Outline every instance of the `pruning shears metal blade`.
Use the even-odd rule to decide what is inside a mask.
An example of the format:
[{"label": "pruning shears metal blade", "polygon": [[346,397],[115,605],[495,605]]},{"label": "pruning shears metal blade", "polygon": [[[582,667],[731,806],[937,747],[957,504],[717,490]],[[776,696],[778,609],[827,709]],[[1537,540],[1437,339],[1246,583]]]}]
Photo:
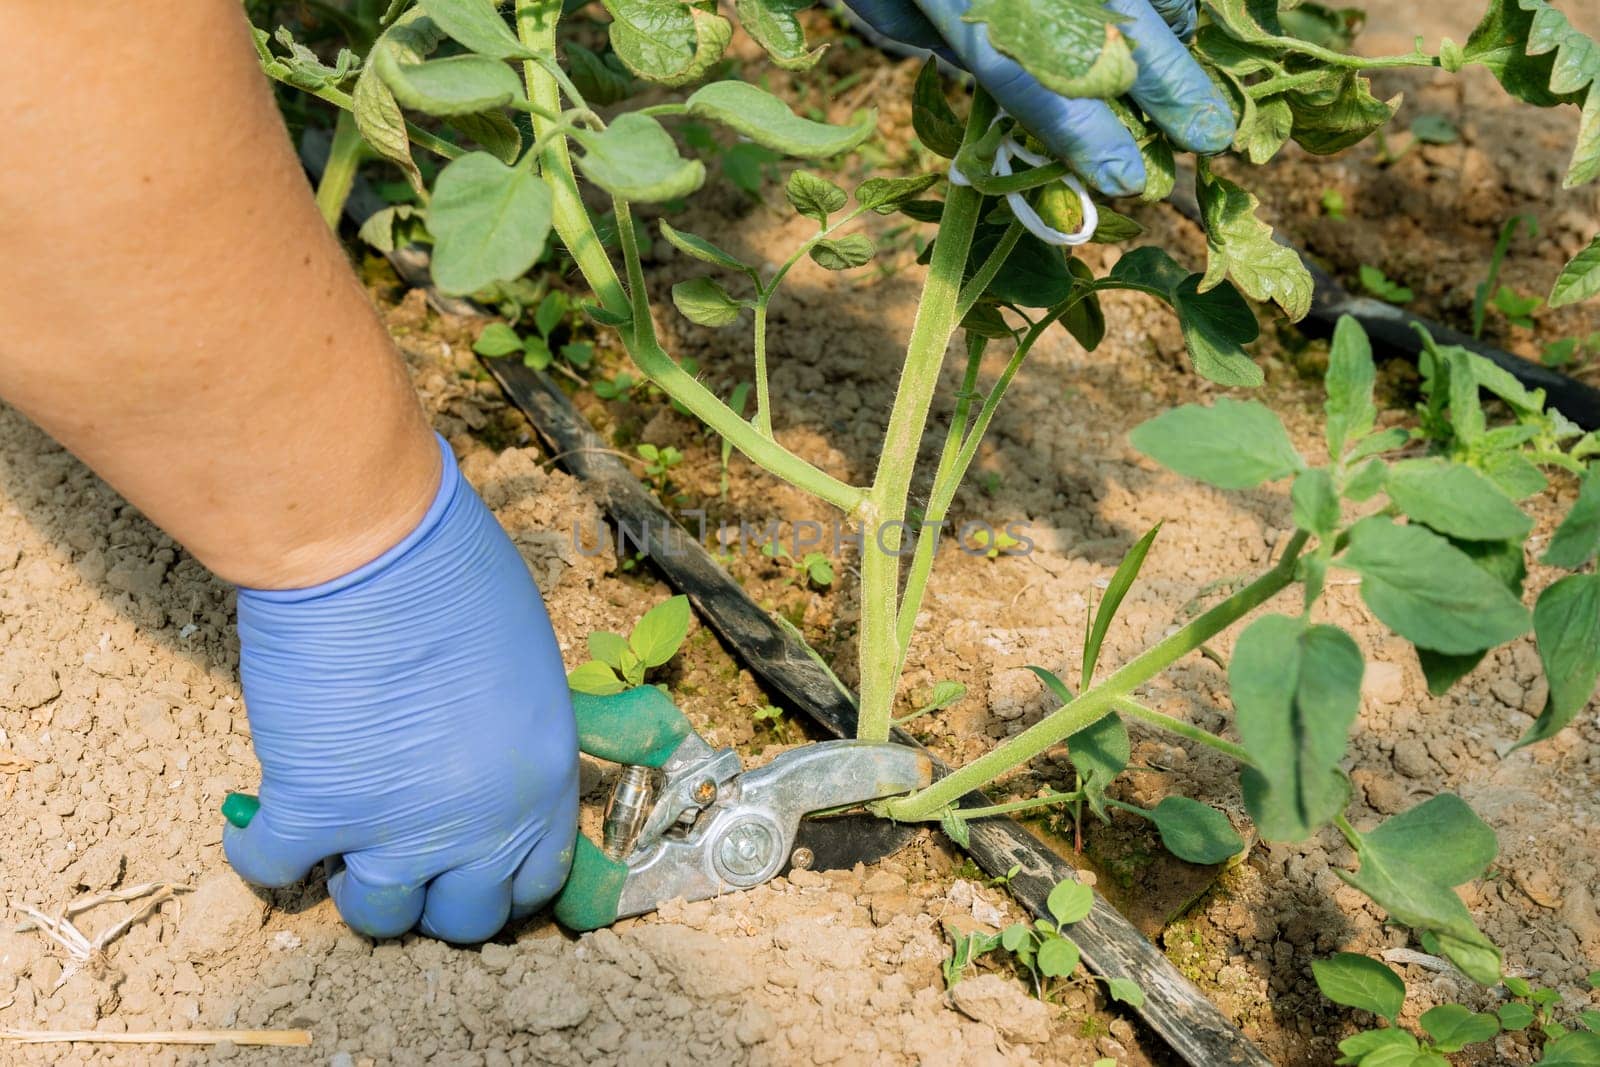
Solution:
[{"label": "pruning shears metal blade", "polygon": [[917,836],[920,828],[917,824],[898,823],[864,812],[851,812],[837,815],[806,818],[799,825],[788,861],[780,873],[786,875],[795,870],[821,871],[851,869],[857,864],[874,864],[900,851]]}]

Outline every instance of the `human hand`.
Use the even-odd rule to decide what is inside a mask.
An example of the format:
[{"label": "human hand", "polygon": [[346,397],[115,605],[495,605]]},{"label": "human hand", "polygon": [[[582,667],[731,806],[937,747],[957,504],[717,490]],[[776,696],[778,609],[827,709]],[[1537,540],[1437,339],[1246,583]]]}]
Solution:
[{"label": "human hand", "polygon": [[421,932],[453,942],[479,942],[548,901],[563,885],[570,865],[577,818],[577,741],[564,667],[538,590],[510,540],[458,469],[442,440],[443,471],[436,499],[415,531],[381,557],[339,579],[302,591],[239,590],[240,671],[255,751],[262,767],[261,807],[245,828],[225,827],[223,848],[243,879],[265,887],[292,884],[324,857],[342,855],[345,866],[329,878],[329,892],[348,925],[372,937],[395,937],[420,924]]},{"label": "human hand", "polygon": [[[1103,100],[1065,98],[1044,87],[1018,64],[992,47],[984,24],[961,21],[969,0],[845,0],[849,7],[880,33],[909,45],[929,49],[970,71],[985,90],[1053,155],[1069,164],[1085,181],[1107,195],[1120,196],[1140,193],[1146,182],[1145,166],[1135,141]],[[1106,0],[1106,7],[1126,20],[1118,27],[1129,40],[1138,75],[1129,94],[1179,148],[1207,154],[1223,151],[1233,140],[1235,126],[1230,105],[1181,42],[1195,31],[1196,0]]]}]

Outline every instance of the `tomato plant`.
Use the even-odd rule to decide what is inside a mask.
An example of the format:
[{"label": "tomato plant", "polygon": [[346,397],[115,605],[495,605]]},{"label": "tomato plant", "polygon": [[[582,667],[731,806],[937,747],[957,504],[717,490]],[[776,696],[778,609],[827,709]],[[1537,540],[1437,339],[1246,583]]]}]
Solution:
[{"label": "tomato plant", "polygon": [[[788,175],[786,199],[815,229],[772,270],[660,221],[659,236],[708,272],[673,288],[675,309],[704,329],[751,328],[754,414],[747,420],[665,350],[645,280],[635,206],[680,201],[706,181],[706,165],[683,155],[668,125],[721,126],[773,157],[828,161],[861,146],[877,128],[872,111],[839,126],[799,115],[755,83],[712,79],[734,29],[712,4],[660,0],[608,0],[610,52],[603,57],[560,40],[561,0],[519,0],[507,15],[491,0],[393,0],[367,51],[326,64],[284,32],[257,40],[267,73],[346,110],[365,145],[403,171],[421,203],[438,287],[464,295],[514,282],[544,254],[551,233],[589,289],[582,311],[615,333],[646,380],[769,473],[837,508],[860,527],[859,736],[884,740],[942,525],[999,405],[1036,341],[1058,324],[1091,350],[1107,330],[1099,294],[1120,288],[1150,295],[1174,310],[1195,372],[1223,386],[1255,387],[1263,376],[1244,348],[1260,331],[1251,300],[1299,320],[1312,302],[1312,277],[1258,216],[1256,196],[1204,158],[1194,168],[1208,261],[1194,271],[1154,244],[1128,249],[1102,277],[1061,246],[1084,240],[1119,243],[1138,236],[1137,224],[1092,199],[978,88],[959,116],[930,62],[914,85],[913,120],[920,143],[950,165],[934,173],[870,177],[850,189],[803,168]],[[1550,700],[1523,744],[1549,737],[1583,708],[1600,673],[1600,481],[1586,466],[1599,446],[1504,373],[1465,350],[1430,343],[1423,359],[1426,393],[1412,426],[1379,428],[1371,353],[1359,326],[1347,319],[1334,334],[1327,380],[1325,455],[1302,456],[1268,407],[1231,398],[1173,409],[1135,430],[1132,442],[1155,461],[1224,490],[1286,483],[1297,531],[1267,572],[1131,660],[1096,675],[1100,643],[1156,532],[1125,561],[1092,626],[1077,690],[1041,671],[1060,708],[925,790],[880,806],[894,820],[938,820],[959,840],[969,819],[1051,803],[1083,803],[1105,818],[1108,784],[1129,760],[1125,716],[1176,732],[1235,758],[1246,807],[1267,840],[1300,840],[1332,823],[1353,846],[1359,869],[1341,874],[1476,980],[1499,981],[1500,958],[1453,889],[1483,872],[1495,855],[1494,833],[1455,796],[1439,795],[1370,829],[1345,818],[1350,789],[1340,764],[1358,708],[1364,658],[1350,635],[1316,617],[1329,571],[1352,572],[1374,617],[1416,646],[1432,689],[1443,692],[1494,648],[1533,629],[1550,684]],[[1485,65],[1512,95],[1535,106],[1580,105],[1585,122],[1566,180],[1571,186],[1600,176],[1600,51],[1545,0],[1494,0],[1465,43],[1377,58],[1348,52],[1359,14],[1290,0],[1204,0],[1191,51],[1234,102],[1237,163],[1263,165],[1291,141],[1313,154],[1335,153],[1381,131],[1399,104],[1374,97],[1364,71]],[[852,485],[780,444],[769,383],[768,308],[801,258],[840,272],[869,263],[877,249],[856,224],[869,213],[898,214],[931,230],[924,281],[871,483]],[[1150,201],[1167,197],[1178,178],[1173,145],[1125,96],[1134,72],[1117,17],[1090,0],[980,0],[963,16],[1044,83],[1107,100],[1141,147]],[[1249,615],[1228,671],[1240,743],[1147,709],[1134,695],[1142,684]],[[1525,542],[1533,525],[1518,503],[1541,490],[1552,466],[1582,475],[1582,491],[1543,559],[1572,571],[1524,608]],[[959,798],[1065,740],[1080,776],[1078,789],[981,809],[959,809]],[[1239,839],[1222,814],[1177,796],[1146,812],[1171,849],[1207,862],[1236,851]],[[960,332],[965,371],[919,520],[908,523],[908,493],[948,347]],[[783,69],[804,70],[817,59],[788,0],[738,0],[742,26]],[[610,687],[640,676],[662,654],[609,634],[584,668]],[[1567,265],[1547,302],[1552,308],[1600,293],[1600,239]],[[1038,928],[1011,935],[1041,974],[1059,970],[1070,951]],[[550,330],[497,336],[490,344],[548,362]],[[691,89],[679,98],[617,111],[641,81]],[[1298,614],[1257,614],[1268,600],[1293,586],[1302,592]],[[982,383],[982,356],[997,341],[1011,348],[1004,371]],[[447,160],[429,187],[414,150]],[[581,195],[580,178],[610,210],[597,215]]]}]

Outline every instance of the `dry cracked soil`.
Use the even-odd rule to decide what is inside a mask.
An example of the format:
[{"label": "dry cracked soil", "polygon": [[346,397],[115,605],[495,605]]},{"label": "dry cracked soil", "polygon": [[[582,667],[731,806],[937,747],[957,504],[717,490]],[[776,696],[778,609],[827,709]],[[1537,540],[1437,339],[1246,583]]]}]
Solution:
[{"label": "dry cracked soil", "polygon": [[[11,911],[0,925],[0,1028],[122,1031],[268,1027],[310,1030],[310,1049],[0,1044],[0,1062],[35,1063],[822,1063],[1169,1064],[1161,1043],[1110,1009],[1091,982],[1069,982],[1041,1003],[1008,967],[989,960],[947,994],[940,973],[948,927],[997,929],[1022,913],[935,834],[873,869],[796,875],[743,895],[683,904],[576,939],[539,919],[472,950],[411,937],[375,945],[342,929],[319,878],[294,891],[257,893],[233,878],[219,851],[221,797],[256,780],[238,682],[231,592],[13,409],[0,407],[0,900],[53,913],[73,900],[155,882],[184,888],[86,959],[75,959]],[[953,517],[1024,524],[1036,550],[1022,558],[941,552],[902,688],[907,711],[940,679],[967,685],[965,700],[916,724],[920,737],[957,762],[1034,722],[1050,705],[1027,664],[1057,668],[1072,685],[1088,612],[1125,550],[1156,521],[1166,524],[1101,653],[1104,664],[1124,661],[1270,560],[1290,534],[1289,500],[1279,488],[1221,494],[1156,469],[1127,445],[1127,430],[1171,405],[1221,393],[1186,370],[1176,323],[1145,297],[1109,296],[1107,341],[1091,356],[1062,336],[1038,347],[997,418]],[[1333,581],[1322,611],[1357,637],[1369,666],[1346,766],[1355,785],[1352,821],[1364,827],[1438,792],[1457,791],[1497,830],[1500,858],[1463,896],[1514,972],[1560,989],[1570,1007],[1587,1006],[1586,973],[1600,966],[1600,725],[1593,706],[1553,741],[1507,754],[1545,699],[1531,637],[1495,652],[1444,698],[1429,697],[1410,649],[1372,622],[1349,581]],[[1490,79],[1385,75],[1379,91],[1408,93],[1400,126],[1421,112],[1444,114],[1461,130],[1457,144],[1421,146],[1382,166],[1365,147],[1328,161],[1290,153],[1253,181],[1290,235],[1346,278],[1369,263],[1416,289],[1418,309],[1459,326],[1502,219],[1532,212],[1542,237],[1513,243],[1504,281],[1539,293],[1600,218],[1595,191],[1558,189],[1575,116],[1509,108]],[[1229,870],[1193,868],[1164,856],[1147,827],[1125,817],[1086,828],[1080,865],[1278,1063],[1321,1066],[1364,1020],[1321,999],[1308,964],[1336,949],[1389,954],[1411,989],[1403,1022],[1448,999],[1492,1007],[1494,996],[1417,956],[1411,937],[1336,876],[1355,859],[1336,831],[1293,845],[1258,845]],[[582,661],[589,631],[622,631],[669,591],[643,563],[576,550],[573,530],[602,522],[598,502],[552,462],[469,353],[479,323],[440,316],[369,264],[374,293],[432,418],[519,547],[546,596],[569,667]],[[876,219],[882,264],[842,278],[803,263],[772,312],[775,409],[782,442],[842,477],[868,478],[918,285],[911,237]],[[619,450],[672,443],[686,453],[669,493],[734,523],[833,517],[734,456],[725,493],[719,444],[657,399],[639,391],[623,404],[577,399]],[[759,760],[807,736],[797,713],[755,721],[772,697],[699,625],[662,677],[708,737]],[[792,620],[850,678],[856,582],[846,552],[833,588],[815,588],[767,557],[739,552],[729,566],[757,598]],[[1246,827],[1233,770],[1216,752],[1134,726],[1134,762],[1115,794],[1144,805],[1176,792],[1219,806]],[[758,205],[724,184],[675,222],[757,263],[778,262],[806,234],[773,193]],[[1318,446],[1320,346],[1273,328],[1257,349],[1268,383],[1260,392],[1308,454]],[[1226,733],[1226,634],[1141,692],[1152,707]],[[723,395],[749,375],[744,337],[695,329],[666,312],[661,327]],[[1412,31],[1465,33],[1443,5],[1395,4],[1374,12],[1366,49],[1405,50]],[[1490,318],[1492,339],[1531,357],[1548,341],[1600,328],[1591,307],[1541,315],[1531,331]],[[876,69],[833,106],[881,102],[884,130],[902,129],[913,63]],[[1148,237],[1198,264],[1204,241],[1189,223],[1159,205],[1137,211]],[[999,785],[1007,797],[1069,782],[1058,751]],[[649,269],[658,303],[691,266],[658,242]],[[1560,478],[1538,504],[1535,554],[1575,492]],[[111,899],[73,918],[90,939],[141,907]],[[1455,1063],[1529,1063],[1526,1039],[1509,1035]],[[1411,401],[1414,371],[1389,364],[1381,376],[1393,421]],[[1320,212],[1321,190],[1339,188],[1351,209],[1342,223]],[[591,810],[605,795],[607,768],[584,765]],[[1035,827],[1071,855],[1071,827],[1040,819]],[[948,412],[960,379],[952,367],[935,404]],[[1529,599],[1555,575],[1532,562]],[[861,61],[836,49],[834,73]],[[602,340],[601,365],[622,366]],[[889,162],[909,158],[891,136]],[[1097,269],[1117,253],[1090,250]]]}]

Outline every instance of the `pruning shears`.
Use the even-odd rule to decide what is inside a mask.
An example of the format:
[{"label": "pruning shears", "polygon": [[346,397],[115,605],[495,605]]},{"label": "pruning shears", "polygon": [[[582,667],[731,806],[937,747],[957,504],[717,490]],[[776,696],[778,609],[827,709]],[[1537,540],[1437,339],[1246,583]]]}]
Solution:
[{"label": "pruning shears", "polygon": [[[899,850],[914,836],[916,828],[852,811],[865,804],[928,786],[934,773],[929,756],[905,745],[844,740],[816,742],[784,752],[763,766],[746,771],[735,749],[711,747],[662,690],[644,685],[610,696],[571,694],[582,752],[623,765],[604,812],[600,844],[579,833],[569,878],[553,904],[556,919],[571,930],[591,930],[653,910],[671,899],[699,900],[755,887],[793,869],[836,869],[877,861]],[[223,815],[237,827],[247,825],[259,805],[253,796],[234,792],[223,802]]]}]

